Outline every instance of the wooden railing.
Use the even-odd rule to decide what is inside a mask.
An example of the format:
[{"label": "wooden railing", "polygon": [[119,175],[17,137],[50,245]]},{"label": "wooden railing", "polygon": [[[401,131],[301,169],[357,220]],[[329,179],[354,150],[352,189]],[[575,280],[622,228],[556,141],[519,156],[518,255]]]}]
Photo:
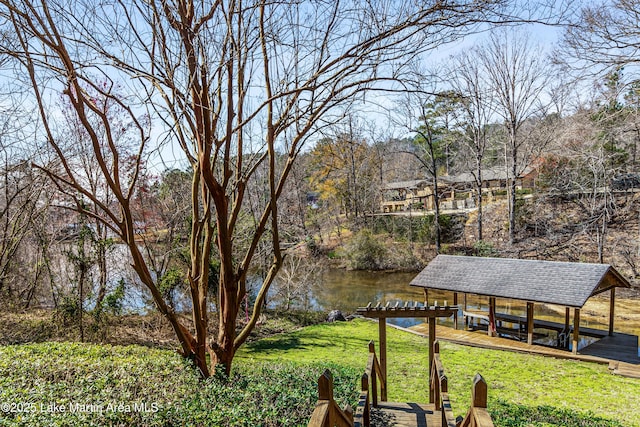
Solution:
[{"label": "wooden railing", "polygon": [[430,403],[434,404],[435,410],[441,412],[443,427],[493,427],[494,425],[490,415],[487,411],[487,384],[480,374],[476,374],[473,385],[472,394],[471,405],[465,417],[461,417],[455,418],[452,409],[448,393],[448,381],[444,371],[444,367],[440,359],[439,342],[434,342],[433,359],[431,370],[430,395]]},{"label": "wooden railing", "polygon": [[354,419],[354,426],[359,427],[370,427],[370,408],[372,404],[374,408],[378,406],[378,383],[380,390],[380,401],[387,401],[387,385],[386,374],[383,370],[376,355],[374,341],[369,341],[369,356],[367,366],[365,372],[361,378],[361,391]]},{"label": "wooden railing", "polygon": [[[371,415],[370,408],[378,406],[378,387],[380,391],[380,401],[387,401],[387,387],[386,374],[382,368],[376,355],[373,340],[369,344],[369,357],[366,369],[361,378],[361,391],[355,414],[350,406],[342,410],[333,398],[333,377],[327,369],[318,380],[319,399],[307,427],[370,427]],[[440,356],[438,340],[433,344],[433,359],[431,369],[431,377],[429,394],[430,402],[434,404],[435,411],[441,411],[441,427],[494,427],[491,417],[487,411],[487,384],[478,373],[474,379],[472,394],[471,405],[465,417],[454,417],[448,392],[448,382]]]},{"label": "wooden railing", "polygon": [[480,374],[476,374],[473,383],[471,405],[464,419],[458,422],[458,427],[493,427],[494,425],[491,417],[487,410],[487,384]]},{"label": "wooden railing", "polygon": [[354,424],[353,409],[348,405],[342,410],[335,401],[333,395],[333,378],[329,370],[326,370],[320,377],[318,381],[319,400],[309,422],[308,427],[352,427]]},{"label": "wooden railing", "polygon": [[456,419],[453,413],[448,393],[448,380],[444,372],[444,368],[440,358],[439,349],[439,342],[435,341],[434,344],[433,362],[431,368],[430,395],[430,403],[433,403],[436,411],[440,411],[442,418],[442,427],[456,427]]}]

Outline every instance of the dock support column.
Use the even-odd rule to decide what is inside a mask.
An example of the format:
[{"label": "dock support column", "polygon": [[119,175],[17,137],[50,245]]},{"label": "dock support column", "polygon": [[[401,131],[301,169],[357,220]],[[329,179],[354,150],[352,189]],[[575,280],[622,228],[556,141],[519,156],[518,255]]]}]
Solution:
[{"label": "dock support column", "polygon": [[564,338],[564,342],[562,343],[561,344],[563,348],[568,349],[569,345],[570,320],[570,309],[569,307],[565,307],[565,321],[564,328],[563,330],[566,335]]},{"label": "dock support column", "polygon": [[580,313],[580,308],[574,308],[574,328],[573,332],[572,349],[572,353],[576,355],[578,350],[579,336]]},{"label": "dock support column", "polygon": [[533,344],[534,322],[534,303],[528,302],[527,302],[527,314],[526,312],[527,320],[527,342],[530,346],[531,345]]},{"label": "dock support column", "polygon": [[494,297],[490,297],[489,300],[489,319],[488,332],[488,336],[493,337],[497,335],[496,321],[495,314],[496,298]]},{"label": "dock support column", "polygon": [[609,336],[613,336],[614,334],[614,328],[615,306],[615,287],[612,287],[610,293],[610,300],[609,321]]},{"label": "dock support column", "polygon": [[[380,353],[380,357],[379,361],[383,377],[383,383],[387,385],[387,360],[386,325],[387,321],[386,316],[378,319],[379,327],[379,337]],[[383,390],[382,389],[381,398],[382,401],[387,401],[386,390],[387,389]]]},{"label": "dock support column", "polygon": [[[458,312],[457,310],[454,316],[454,329],[457,330],[458,328]],[[454,292],[453,297],[453,305],[456,306],[458,305],[458,293],[456,292]]]}]

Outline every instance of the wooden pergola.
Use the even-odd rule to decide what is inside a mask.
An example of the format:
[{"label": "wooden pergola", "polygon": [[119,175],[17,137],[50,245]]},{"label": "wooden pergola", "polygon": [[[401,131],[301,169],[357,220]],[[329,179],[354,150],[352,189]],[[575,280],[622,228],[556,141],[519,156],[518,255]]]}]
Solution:
[{"label": "wooden pergola", "polygon": [[564,330],[568,332],[570,328],[570,309],[573,308],[572,352],[577,353],[580,330],[580,312],[587,300],[593,296],[610,291],[610,301],[608,334],[613,336],[615,313],[615,289],[619,287],[630,288],[630,283],[611,266],[606,264],[599,264],[496,258],[438,255],[429,265],[412,280],[409,285],[424,288],[427,305],[429,289],[453,292],[453,305],[458,304],[458,294],[473,294],[489,297],[489,318],[488,334],[494,333],[496,316],[495,310],[496,298],[526,301],[526,324],[527,342],[532,345],[535,324],[534,313],[534,304],[539,303],[559,305],[565,307],[565,315]]},{"label": "wooden pergola", "polygon": [[[456,316],[458,311],[458,306],[421,306],[415,302],[412,306],[408,302],[403,305],[397,303],[393,306],[388,303],[383,307],[379,302],[375,307],[370,303],[365,307],[358,308],[356,312],[364,317],[378,319],[380,356],[379,360],[385,385],[387,376],[387,346],[386,333],[387,319],[392,318],[427,318],[429,326],[428,341],[429,339],[429,367],[432,367],[434,356],[434,343],[436,339],[436,318]],[[383,390],[382,400],[386,400],[386,390]],[[432,396],[430,396],[431,403],[433,403]]]}]

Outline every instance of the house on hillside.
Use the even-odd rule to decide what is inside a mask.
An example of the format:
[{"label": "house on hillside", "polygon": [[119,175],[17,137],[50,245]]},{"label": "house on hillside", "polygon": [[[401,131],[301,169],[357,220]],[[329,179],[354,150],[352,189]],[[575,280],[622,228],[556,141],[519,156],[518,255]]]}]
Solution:
[{"label": "house on hillside", "polygon": [[433,186],[430,181],[424,180],[414,180],[410,181],[404,181],[389,183],[383,187],[383,199],[381,207],[382,212],[388,212],[409,211],[410,209],[421,210],[430,210],[434,209]]},{"label": "house on hillside", "polygon": [[[431,211],[435,209],[433,184],[431,180],[414,180],[388,183],[383,187],[383,200],[381,204],[381,211],[386,213],[422,210]],[[471,173],[463,173],[455,175],[449,175],[438,177],[438,186],[440,197],[440,205],[443,210],[468,209],[475,207],[476,182],[475,176]],[[507,171],[501,168],[482,170],[483,193],[489,201],[506,197],[509,178]],[[528,167],[516,179],[516,190],[530,190],[534,188],[538,173],[537,168]]]},{"label": "house on hillside", "polygon": [[[489,192],[497,192],[506,191],[511,174],[507,172],[504,168],[493,168],[482,170],[482,179],[483,183],[482,187]],[[450,176],[443,176],[442,181],[453,187],[458,191],[474,191],[476,188],[476,179],[474,174],[468,172]],[[516,187],[518,190],[529,189],[533,189],[538,175],[538,168],[528,167],[516,178]]]}]

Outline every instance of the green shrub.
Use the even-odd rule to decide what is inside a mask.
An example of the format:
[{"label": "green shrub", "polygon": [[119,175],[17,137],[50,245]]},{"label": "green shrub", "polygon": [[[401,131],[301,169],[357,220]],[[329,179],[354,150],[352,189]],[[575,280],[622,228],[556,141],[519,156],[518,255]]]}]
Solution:
[{"label": "green shrub", "polygon": [[[373,234],[389,234],[396,240],[400,239],[413,242],[432,243],[435,241],[434,219],[434,214],[428,214],[426,215],[401,216],[399,215],[380,215],[372,217],[370,228]],[[440,222],[442,238],[443,242],[454,242],[459,239],[462,235],[467,218],[466,214],[454,214],[440,215]]]},{"label": "green shrub", "polygon": [[171,307],[175,307],[175,300],[174,298],[176,289],[186,288],[186,276],[184,272],[177,268],[170,268],[160,279],[158,282],[158,288]]},{"label": "green shrub", "polygon": [[498,255],[498,251],[495,248],[491,243],[486,241],[481,240],[475,242],[473,246],[474,251],[476,256],[485,257],[493,257]]},{"label": "green shrub", "polygon": [[116,288],[105,296],[104,303],[104,307],[111,313],[115,315],[121,315],[123,308],[123,302],[125,294],[125,283],[124,279],[120,279]]},{"label": "green shrub", "polygon": [[69,294],[63,296],[59,300],[56,308],[54,312],[54,320],[62,324],[62,326],[68,326],[76,322],[80,319],[81,309],[77,296]]},{"label": "green shrub", "polygon": [[375,270],[383,267],[383,263],[386,253],[386,249],[383,243],[378,239],[367,229],[363,229],[354,236],[347,247],[347,257],[349,261],[349,267],[358,270]]},{"label": "green shrub", "polygon": [[[464,232],[465,223],[467,218],[467,215],[459,215],[441,214],[439,217],[441,236],[441,243],[451,243],[455,242],[461,238]],[[435,215],[429,215],[422,218],[422,222],[418,232],[420,241],[431,243],[435,243]]]}]

